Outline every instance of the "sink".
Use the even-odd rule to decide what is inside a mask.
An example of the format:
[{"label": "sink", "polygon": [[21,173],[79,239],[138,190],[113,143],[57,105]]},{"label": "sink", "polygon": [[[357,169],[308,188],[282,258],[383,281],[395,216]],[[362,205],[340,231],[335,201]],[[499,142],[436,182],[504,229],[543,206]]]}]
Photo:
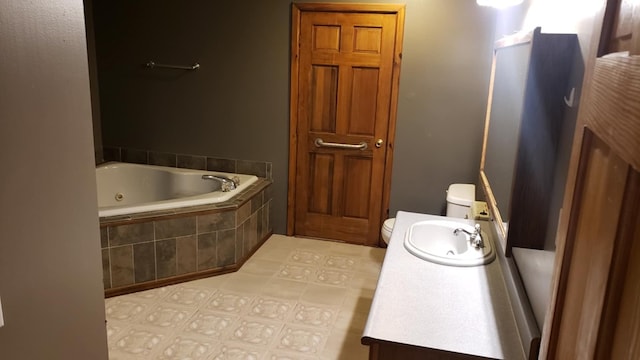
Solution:
[{"label": "sink", "polygon": [[472,245],[470,239],[470,235],[461,231],[456,235],[453,230],[461,228],[473,234],[474,227],[466,223],[444,220],[428,220],[415,223],[410,226],[406,233],[404,244],[405,248],[412,254],[419,258],[438,264],[463,267],[483,265],[489,263],[495,259],[495,252],[491,243],[485,233],[481,231],[481,235],[484,243],[484,247],[477,248]]}]

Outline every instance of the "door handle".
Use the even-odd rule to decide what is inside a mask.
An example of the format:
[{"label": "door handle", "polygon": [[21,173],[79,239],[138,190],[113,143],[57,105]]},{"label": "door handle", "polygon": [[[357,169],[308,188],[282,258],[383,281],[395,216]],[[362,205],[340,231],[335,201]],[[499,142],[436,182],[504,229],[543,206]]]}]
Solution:
[{"label": "door handle", "polygon": [[364,150],[368,147],[366,142],[362,142],[358,144],[332,143],[334,142],[325,142],[320,138],[316,138],[314,143],[316,147],[323,147],[332,148],[347,149]]},{"label": "door handle", "polygon": [[384,143],[383,139],[378,139],[375,143],[375,147],[378,148],[380,148],[383,144]]}]

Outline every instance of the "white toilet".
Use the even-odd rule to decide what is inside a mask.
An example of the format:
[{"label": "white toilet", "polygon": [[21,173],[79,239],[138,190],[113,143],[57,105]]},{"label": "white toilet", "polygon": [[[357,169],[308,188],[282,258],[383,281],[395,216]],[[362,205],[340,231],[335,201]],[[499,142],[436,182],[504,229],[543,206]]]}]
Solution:
[{"label": "white toilet", "polygon": [[[472,219],[471,206],[475,199],[475,184],[451,184],[448,189],[446,199],[447,203],[446,216],[469,219]],[[395,218],[390,218],[384,221],[381,231],[381,235],[384,242],[388,245],[395,222]]]}]

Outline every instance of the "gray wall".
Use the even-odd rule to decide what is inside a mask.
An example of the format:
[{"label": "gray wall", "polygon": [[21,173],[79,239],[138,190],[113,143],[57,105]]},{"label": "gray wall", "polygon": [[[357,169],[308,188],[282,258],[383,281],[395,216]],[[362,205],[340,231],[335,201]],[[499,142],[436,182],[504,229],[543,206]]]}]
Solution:
[{"label": "gray wall", "polygon": [[5,324],[0,330],[0,358],[5,359],[107,359],[107,351],[97,210],[89,84],[82,0],[5,0],[0,2],[0,43],[2,47],[0,62],[0,157],[4,169],[0,173],[0,288]]},{"label": "gray wall", "polygon": [[[274,183],[274,231],[285,233],[288,160],[290,18],[292,4],[287,0],[228,2],[190,1],[188,6],[176,1],[98,1],[94,6],[99,76],[103,139],[105,145],[178,153],[272,162]],[[476,182],[479,162],[494,29],[494,10],[478,7],[473,0],[408,0],[407,4],[391,200],[391,215],[399,209],[439,214],[445,203],[445,190],[450,182]],[[142,65],[150,59],[166,63],[189,64],[197,60],[202,66],[200,70],[192,72],[148,71]]]},{"label": "gray wall", "polygon": [[478,176],[493,45],[494,10],[477,6],[475,1],[462,0],[446,1],[439,0],[425,1],[408,1],[399,99],[398,118],[391,197],[391,216],[398,210],[403,210],[434,214],[441,214],[445,205],[446,189],[450,183],[476,183]]}]

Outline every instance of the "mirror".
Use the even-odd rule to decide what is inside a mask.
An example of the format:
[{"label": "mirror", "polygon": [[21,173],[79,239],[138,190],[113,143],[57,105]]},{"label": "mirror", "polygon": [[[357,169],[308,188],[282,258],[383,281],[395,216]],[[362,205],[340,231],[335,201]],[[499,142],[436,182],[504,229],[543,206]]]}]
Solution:
[{"label": "mirror", "polygon": [[488,126],[484,160],[484,165],[481,169],[492,186],[496,207],[501,209],[500,213],[503,221],[508,223],[509,217],[509,209],[515,161],[518,145],[517,141],[521,123],[520,118],[523,103],[529,53],[531,47],[520,45],[501,49],[495,52],[494,61],[493,89],[491,102],[489,105],[491,109]]},{"label": "mirror", "polygon": [[563,184],[557,184],[558,174],[567,169],[559,169],[558,157],[567,107],[562,98],[569,93],[569,82],[574,58],[572,53],[577,47],[577,37],[573,34],[544,34],[537,28],[531,32],[518,34],[498,40],[495,46],[486,119],[484,143],[480,171],[481,186],[484,190],[487,202],[500,233],[502,246],[506,255],[510,256],[512,247],[535,249],[553,249],[554,226],[559,209],[555,200],[562,197]]},{"label": "mirror", "polygon": [[482,159],[480,170],[481,185],[485,190],[487,201],[502,236],[501,240],[503,249],[506,249],[506,241],[516,158],[521,121],[530,51],[530,42],[526,41],[517,45],[502,47],[497,44],[494,54],[490,88],[490,94],[487,107],[487,114]]}]

